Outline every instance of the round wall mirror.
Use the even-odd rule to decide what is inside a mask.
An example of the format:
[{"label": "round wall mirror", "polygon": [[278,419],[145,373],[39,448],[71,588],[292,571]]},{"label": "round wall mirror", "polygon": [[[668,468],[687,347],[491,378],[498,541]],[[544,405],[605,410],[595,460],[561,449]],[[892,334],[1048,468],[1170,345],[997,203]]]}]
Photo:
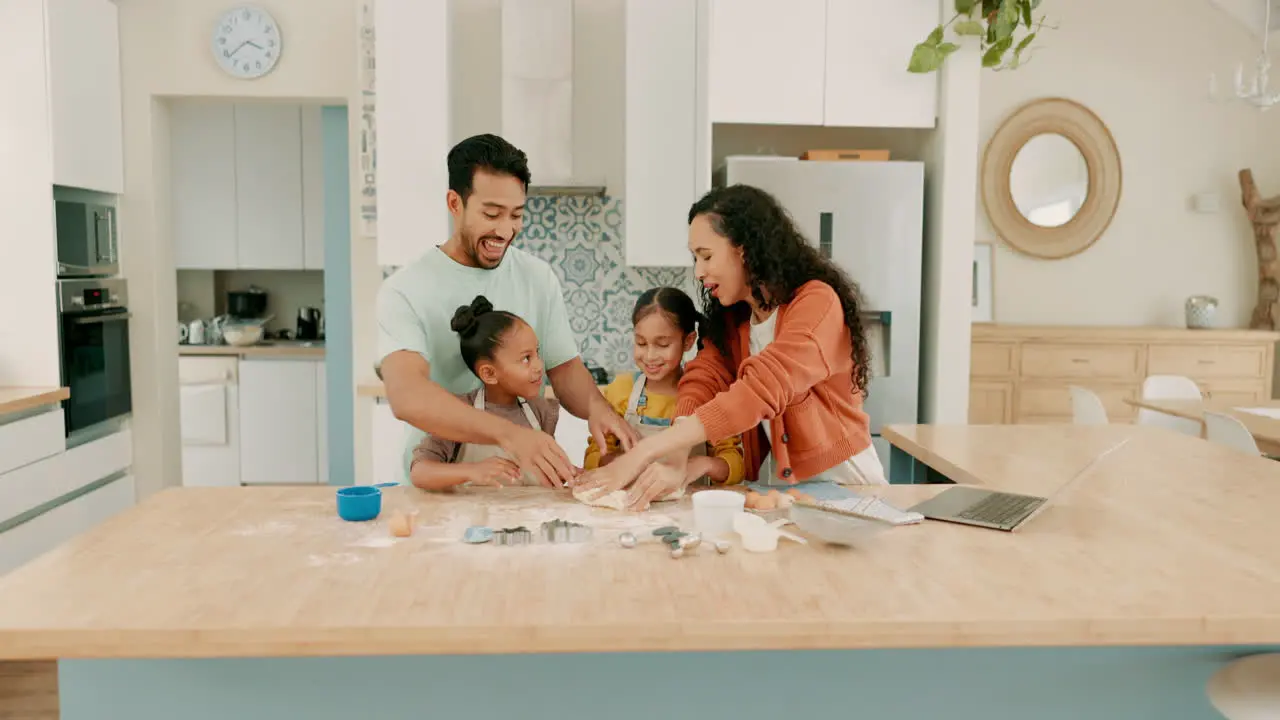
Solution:
[{"label": "round wall mirror", "polygon": [[1008,245],[1027,255],[1049,260],[1078,254],[1096,242],[1111,221],[1119,202],[1122,180],[1121,162],[1114,140],[1101,120],[1085,107],[1065,99],[1053,98],[1034,101],[1018,109],[994,134],[984,155],[982,177],[983,202],[994,229]]},{"label": "round wall mirror", "polygon": [[1076,215],[1084,204],[1088,191],[1088,168],[1083,155],[1073,142],[1059,134],[1045,133],[1031,138],[1016,154],[1010,171],[1010,190],[1012,199],[1020,214],[1034,225],[1041,227],[1056,227],[1066,224]]}]

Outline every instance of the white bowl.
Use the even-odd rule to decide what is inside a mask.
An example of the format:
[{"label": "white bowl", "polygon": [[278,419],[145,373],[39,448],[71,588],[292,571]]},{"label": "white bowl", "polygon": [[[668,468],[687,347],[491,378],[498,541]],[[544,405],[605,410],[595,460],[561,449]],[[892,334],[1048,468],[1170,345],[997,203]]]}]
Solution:
[{"label": "white bowl", "polygon": [[745,495],[739,492],[724,490],[703,490],[693,494],[692,501],[695,527],[706,539],[715,539],[734,532],[733,521],[735,516],[743,511],[745,506]]},{"label": "white bowl", "polygon": [[258,343],[262,339],[264,332],[263,325],[230,325],[223,328],[223,339],[229,344],[235,346],[248,346]]},{"label": "white bowl", "polygon": [[851,546],[857,545],[895,526],[890,523],[829,512],[797,503],[791,507],[790,520],[805,533],[832,544]]}]

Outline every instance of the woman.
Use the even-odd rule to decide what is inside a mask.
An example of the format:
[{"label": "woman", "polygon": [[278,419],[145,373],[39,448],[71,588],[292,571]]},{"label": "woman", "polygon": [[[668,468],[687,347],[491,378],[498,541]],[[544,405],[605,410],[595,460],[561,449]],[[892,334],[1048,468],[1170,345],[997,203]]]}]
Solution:
[{"label": "woman", "polygon": [[768,193],[750,186],[736,185],[709,192],[689,210],[689,247],[695,258],[695,273],[703,288],[703,303],[707,321],[697,357],[688,364],[678,387],[677,419],[670,429],[644,440],[610,465],[583,475],[577,483],[585,489],[618,490],[635,481],[629,496],[631,509],[645,509],[650,502],[684,488],[691,480],[683,462],[690,447],[742,434],[747,475],[775,485],[820,479],[852,484],[884,484],[886,479],[870,438],[868,417],[862,406],[869,378],[870,356],[861,316],[862,311],[857,285],[805,240],[784,208]]}]

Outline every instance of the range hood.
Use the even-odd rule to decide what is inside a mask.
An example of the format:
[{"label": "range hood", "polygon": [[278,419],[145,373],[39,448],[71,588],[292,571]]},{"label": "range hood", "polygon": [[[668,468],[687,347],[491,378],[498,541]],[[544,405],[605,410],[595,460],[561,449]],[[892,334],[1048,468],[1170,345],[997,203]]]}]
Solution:
[{"label": "range hood", "polygon": [[602,178],[583,178],[576,170],[573,149],[573,122],[574,0],[502,0],[502,136],[527,153],[532,177],[529,195],[554,195],[603,196],[607,190]]}]

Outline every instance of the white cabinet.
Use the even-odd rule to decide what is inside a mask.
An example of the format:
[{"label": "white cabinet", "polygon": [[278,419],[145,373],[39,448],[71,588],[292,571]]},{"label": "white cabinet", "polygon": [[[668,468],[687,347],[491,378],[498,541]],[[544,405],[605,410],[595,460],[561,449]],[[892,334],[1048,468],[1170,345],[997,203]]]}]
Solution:
[{"label": "white cabinet", "polygon": [[[913,48],[940,21],[939,0],[898,0],[888,3],[871,0],[827,0],[824,124],[830,126],[933,128],[936,123],[938,73],[919,74],[907,73],[906,67]],[[865,33],[861,28],[874,29]]]},{"label": "white cabinet", "polygon": [[315,484],[320,482],[320,427],[321,395],[317,393],[320,362],[310,360],[244,359],[239,363],[240,479],[246,485],[281,484]]},{"label": "white cabinet", "polygon": [[180,426],[182,442],[183,485],[189,487],[236,486],[240,485],[240,474],[238,360],[234,357],[180,357],[179,362],[180,406]]},{"label": "white cabinet", "polygon": [[370,445],[372,454],[372,469],[371,484],[405,481],[404,467],[403,463],[407,425],[395,417],[390,405],[384,400],[374,403],[371,421],[372,436]]},{"label": "white cabinet", "polygon": [[31,519],[26,522],[0,534],[0,576],[5,574],[133,506],[137,500],[134,476],[126,474]]},{"label": "white cabinet", "polygon": [[627,0],[625,8],[625,160],[624,233],[627,265],[635,266],[690,266],[686,217],[690,205],[710,187],[710,125],[706,108],[706,73],[704,31],[709,10],[706,0]]},{"label": "white cabinet", "polygon": [[238,104],[234,107],[236,180],[235,184],[238,267],[252,269],[299,269],[304,263],[302,200],[301,116],[299,106],[264,104]]},{"label": "white cabinet", "polygon": [[[46,0],[46,32],[48,67],[48,97],[52,128],[53,180],[55,184],[117,194],[124,192],[120,59],[117,4],[109,0]],[[23,72],[11,67],[8,72]]]},{"label": "white cabinet", "polygon": [[185,101],[172,102],[170,113],[170,178],[175,266],[179,269],[232,269],[238,267],[236,235],[236,208],[235,125],[233,106],[227,102]]},{"label": "white cabinet", "polygon": [[[789,0],[783,4],[776,0],[711,0],[709,90],[711,122],[808,125],[823,125],[824,95],[825,36],[827,0]],[[867,27],[856,33],[858,43],[864,42],[877,30]]]},{"label": "white cabinet", "polygon": [[421,0],[379,0],[375,7],[377,86],[377,260],[381,266],[402,266],[412,262],[433,247],[445,241],[450,233],[450,219],[445,202],[448,185],[446,157],[450,147],[449,2],[425,2]]},{"label": "white cabinet", "polygon": [[938,74],[911,74],[906,69],[913,47],[939,22],[941,6],[938,0],[791,0],[784,4],[771,0],[712,0],[710,39],[709,97],[712,122],[869,127],[935,127]]},{"label": "white cabinet", "polygon": [[326,364],[322,362],[314,362],[316,378],[315,390],[316,398],[317,474],[317,481],[321,484],[326,484],[330,482],[328,457],[329,451],[327,397],[327,381]]},{"label": "white cabinet", "polygon": [[264,103],[232,103],[183,99],[170,104],[170,169],[175,266],[179,269],[324,269],[324,181],[320,107]]}]

